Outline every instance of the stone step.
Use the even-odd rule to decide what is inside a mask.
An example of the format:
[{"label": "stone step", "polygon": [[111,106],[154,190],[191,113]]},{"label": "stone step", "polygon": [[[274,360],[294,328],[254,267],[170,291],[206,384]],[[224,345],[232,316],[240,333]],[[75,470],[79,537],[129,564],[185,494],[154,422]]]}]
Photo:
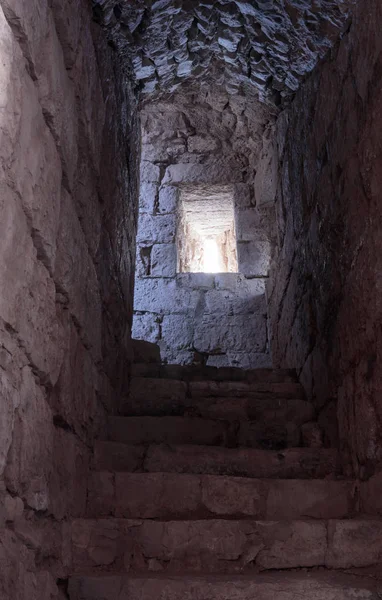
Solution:
[{"label": "stone step", "polygon": [[308,411],[311,419],[314,412],[312,404],[304,401],[304,393],[300,384],[292,383],[264,383],[248,384],[244,382],[194,382],[186,383],[180,380],[147,378],[132,378],[129,397],[122,402],[121,413],[128,416],[181,416],[189,414],[193,416],[202,416],[227,417],[245,415],[250,418],[255,418],[262,413],[277,411],[282,419],[281,414],[290,412],[297,416],[301,410],[303,420]]},{"label": "stone step", "polygon": [[188,381],[208,380],[215,381],[245,381],[249,383],[259,382],[278,383],[297,382],[297,375],[295,370],[291,369],[253,369],[245,370],[240,368],[230,367],[224,367],[220,368],[208,366],[180,365],[166,365],[158,363],[138,362],[136,360],[132,367],[131,373],[133,377],[161,378]]},{"label": "stone step", "polygon": [[201,576],[175,576],[169,577],[158,575],[147,577],[124,575],[102,576],[77,576],[70,579],[68,592],[70,600],[269,600],[380,600],[382,593],[382,584],[369,579],[340,573],[305,573],[276,573],[253,576]]},{"label": "stone step", "polygon": [[95,443],[94,468],[100,471],[122,471],[133,472],[140,471],[151,472],[184,473],[225,475],[258,478],[306,479],[313,478],[319,479],[341,474],[339,451],[332,449],[302,448],[292,448],[277,452],[248,448],[231,449],[227,448],[210,446],[174,445],[165,445],[135,446],[114,442],[99,442]]},{"label": "stone step", "polygon": [[301,425],[297,422],[279,419],[275,420],[271,419],[259,421],[232,421],[214,420],[195,417],[180,417],[176,416],[156,417],[144,416],[146,417],[110,417],[108,421],[107,440],[131,444],[148,444],[155,443],[178,444],[191,444],[235,447],[240,446],[275,450],[279,450],[289,447],[296,447],[300,445],[301,437]]},{"label": "stone step", "polygon": [[146,416],[144,417],[109,417],[107,430],[108,440],[132,444],[140,444],[161,443],[174,444],[178,443],[208,445],[226,445],[232,436],[228,422],[198,418],[191,418],[175,416],[156,417]]},{"label": "stone step", "polygon": [[114,473],[102,471],[93,473],[89,476],[87,502],[87,516],[92,517],[114,516],[119,518],[172,520],[179,519],[225,518],[273,520],[288,520],[305,518],[326,519],[340,519],[355,515],[357,495],[357,485],[351,481],[317,480],[264,480],[224,476],[160,473]]},{"label": "stone step", "polygon": [[75,572],[108,570],[114,572],[145,572],[150,571],[176,573],[240,573],[255,571],[323,567],[334,569],[364,568],[382,564],[382,521],[376,519],[269,521],[235,520],[212,519],[208,520],[178,521],[131,520],[112,518],[100,519],[77,519],[71,523],[72,555],[72,567]]}]

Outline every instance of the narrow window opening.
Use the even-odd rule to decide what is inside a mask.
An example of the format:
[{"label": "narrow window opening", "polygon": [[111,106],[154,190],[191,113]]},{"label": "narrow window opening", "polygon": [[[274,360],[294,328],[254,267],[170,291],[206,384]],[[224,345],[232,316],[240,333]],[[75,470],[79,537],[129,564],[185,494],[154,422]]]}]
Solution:
[{"label": "narrow window opening", "polygon": [[238,272],[233,191],[232,186],[220,186],[198,185],[196,186],[186,186],[181,190],[177,232],[178,272],[200,272],[211,273]]}]

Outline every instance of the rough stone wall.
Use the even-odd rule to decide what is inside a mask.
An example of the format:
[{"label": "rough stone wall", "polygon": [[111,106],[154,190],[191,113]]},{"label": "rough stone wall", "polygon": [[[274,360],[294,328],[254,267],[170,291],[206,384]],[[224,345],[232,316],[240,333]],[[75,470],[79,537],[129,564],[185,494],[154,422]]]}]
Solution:
[{"label": "rough stone wall", "polygon": [[122,385],[129,351],[129,326],[132,310],[132,268],[135,250],[136,150],[138,146],[135,110],[128,86],[99,27],[92,24],[87,1],[0,0],[0,430],[0,597],[5,600],[40,600],[62,597],[55,580],[64,579],[69,558],[67,541],[68,517],[83,515],[86,501],[86,479],[92,439],[102,430],[106,411],[111,410]]},{"label": "rough stone wall", "polygon": [[[299,368],[301,380],[321,411],[322,423],[334,423],[336,411],[338,415],[340,442],[345,458],[360,476],[368,476],[382,457],[382,405],[380,394],[382,375],[382,311],[381,292],[382,252],[381,232],[382,146],[382,38],[379,25],[382,17],[382,6],[378,0],[371,0],[366,4],[358,3],[350,29],[328,59],[313,75],[298,93],[292,107],[279,117],[274,148],[280,166],[277,200],[279,251],[273,266],[268,292],[272,330],[271,343],[275,366],[290,366]],[[335,427],[327,430],[335,438]]]},{"label": "rough stone wall", "polygon": [[[209,92],[203,97],[202,91],[197,98],[177,98],[171,105],[157,104],[145,109],[143,116],[140,211],[138,231],[137,274],[135,293],[133,335],[137,338],[159,343],[163,359],[173,363],[188,364],[196,360],[219,366],[261,367],[269,365],[265,287],[272,242],[273,207],[254,195],[256,167],[264,130],[271,119],[268,110],[251,98],[246,99]],[[231,185],[234,198],[239,272],[214,275],[200,273],[177,273],[177,259],[176,240],[180,194],[183,186],[188,188],[203,185]]]}]

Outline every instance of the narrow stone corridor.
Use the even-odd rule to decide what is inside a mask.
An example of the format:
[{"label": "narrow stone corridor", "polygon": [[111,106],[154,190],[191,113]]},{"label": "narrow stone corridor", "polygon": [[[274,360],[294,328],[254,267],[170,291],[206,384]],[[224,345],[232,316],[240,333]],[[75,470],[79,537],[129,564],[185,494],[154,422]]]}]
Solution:
[{"label": "narrow stone corridor", "polygon": [[0,600],[379,600],[382,596],[382,226],[382,0],[0,0]]}]

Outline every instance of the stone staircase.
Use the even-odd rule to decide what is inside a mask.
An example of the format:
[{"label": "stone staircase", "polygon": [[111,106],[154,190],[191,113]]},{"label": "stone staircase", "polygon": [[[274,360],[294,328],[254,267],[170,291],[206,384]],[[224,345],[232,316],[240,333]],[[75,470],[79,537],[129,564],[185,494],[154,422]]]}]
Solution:
[{"label": "stone staircase", "polygon": [[122,406],[121,415],[110,417],[107,440],[96,442],[93,467],[88,486],[87,518],[74,520],[71,527],[73,577],[69,580],[69,598],[73,600],[374,600],[382,598],[382,587],[377,578],[382,560],[382,521],[370,515],[361,515],[362,491],[357,483],[342,477],[337,449],[324,447],[324,438],[315,420],[315,409],[306,399],[293,371],[265,370],[250,371],[161,365],[156,347],[143,343],[135,345],[138,361],[134,366],[130,396]]}]

